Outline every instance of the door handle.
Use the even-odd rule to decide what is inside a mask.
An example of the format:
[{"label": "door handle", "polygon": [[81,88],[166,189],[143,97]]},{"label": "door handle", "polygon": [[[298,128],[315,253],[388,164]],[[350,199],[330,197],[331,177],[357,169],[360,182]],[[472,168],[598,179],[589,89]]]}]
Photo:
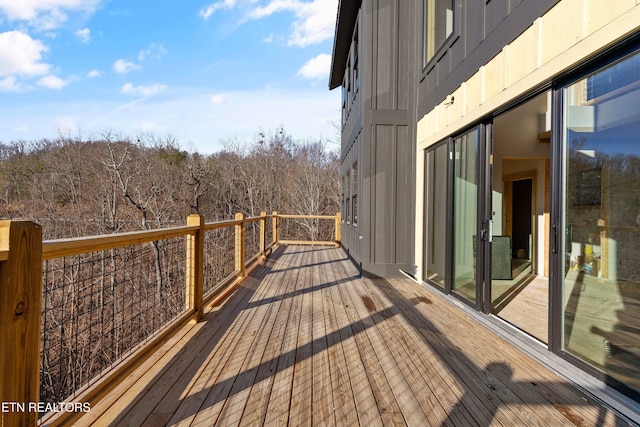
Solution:
[{"label": "door handle", "polygon": [[482,241],[487,241],[490,243],[492,242],[493,230],[493,221],[491,220],[486,220],[481,222],[481,224],[480,237]]}]

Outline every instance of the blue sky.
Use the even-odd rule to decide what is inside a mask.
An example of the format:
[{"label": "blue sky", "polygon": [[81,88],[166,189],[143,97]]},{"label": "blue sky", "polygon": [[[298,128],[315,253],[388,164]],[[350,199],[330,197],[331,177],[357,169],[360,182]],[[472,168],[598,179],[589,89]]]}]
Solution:
[{"label": "blue sky", "polygon": [[337,140],[334,124],[340,120],[340,92],[328,90],[328,76],[338,0],[188,0],[157,2],[137,0],[0,0],[0,142],[69,136],[95,139],[108,130],[133,138],[147,132],[157,137],[174,136],[184,149],[208,153],[218,150],[223,140],[255,141],[259,132],[270,133],[281,127],[296,139]]}]

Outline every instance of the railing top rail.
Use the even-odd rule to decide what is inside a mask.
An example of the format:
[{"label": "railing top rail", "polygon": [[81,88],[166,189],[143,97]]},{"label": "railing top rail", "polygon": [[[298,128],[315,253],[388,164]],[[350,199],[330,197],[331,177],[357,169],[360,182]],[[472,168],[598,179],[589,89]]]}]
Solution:
[{"label": "railing top rail", "polygon": [[[193,234],[198,230],[198,226],[181,226],[147,231],[139,231],[115,234],[111,235],[102,235],[44,241],[42,251],[43,260],[47,260],[103,250],[107,250],[130,245],[145,243],[153,241]],[[204,227],[207,231],[239,225],[244,222],[255,222],[272,217],[270,215],[246,218],[243,220],[232,220],[207,223]],[[8,251],[0,251],[0,261],[8,260]]]},{"label": "railing top rail", "polygon": [[301,215],[285,214],[287,215],[281,214],[276,215],[280,218],[291,219],[334,219],[337,217],[334,215]]},{"label": "railing top rail", "polygon": [[240,220],[228,220],[224,221],[221,221],[209,223],[205,223],[204,228],[207,231],[229,227],[241,224],[243,222]]},{"label": "railing top rail", "polygon": [[0,251],[0,261],[8,261],[9,257],[9,251]]},{"label": "railing top rail", "polygon": [[251,217],[245,218],[244,222],[257,222],[264,219],[271,217],[270,215],[265,215],[267,216],[261,216]]},{"label": "railing top rail", "polygon": [[271,218],[273,215],[266,215],[264,216],[248,217],[243,220],[231,220],[219,221],[210,223],[206,223],[204,226],[205,230],[207,231],[239,225],[244,222],[245,223],[256,222],[265,219]]},{"label": "railing top rail", "polygon": [[125,246],[150,242],[152,241],[173,238],[195,233],[199,227],[191,226],[176,227],[144,231],[139,231],[115,234],[113,235],[103,235],[45,241],[43,242],[42,253],[43,260],[48,260],[56,258],[71,256],[86,253],[112,249]]}]

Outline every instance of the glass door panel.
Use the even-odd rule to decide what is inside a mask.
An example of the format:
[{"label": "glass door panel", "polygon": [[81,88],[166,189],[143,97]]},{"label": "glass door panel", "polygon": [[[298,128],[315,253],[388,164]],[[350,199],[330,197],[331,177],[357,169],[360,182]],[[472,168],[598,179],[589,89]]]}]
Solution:
[{"label": "glass door panel", "polygon": [[637,392],[640,392],[640,141],[638,137],[640,133],[640,54],[635,54],[592,74],[564,89],[565,108],[564,141],[564,266],[562,327],[563,349],[604,372]]},{"label": "glass door panel", "polygon": [[425,205],[424,228],[425,235],[424,244],[424,264],[425,268],[423,280],[432,282],[444,289],[446,285],[445,281],[446,273],[446,251],[444,250],[447,239],[446,233],[447,227],[447,184],[448,144],[444,143],[436,148],[425,153],[425,164],[426,168],[425,179]]},{"label": "glass door panel", "polygon": [[476,128],[453,141],[453,183],[452,274],[451,291],[472,303],[477,303],[478,286],[476,270],[479,265],[478,214],[479,180],[480,145],[480,128]]},{"label": "glass door panel", "polygon": [[551,117],[551,91],[546,91],[493,118],[492,131],[490,158],[487,186],[490,192],[485,200],[491,204],[485,212],[485,218],[490,221],[491,241],[487,250],[491,261],[484,265],[492,271],[490,275],[485,274],[485,284],[491,291],[485,293],[486,311],[500,318],[544,343],[548,343],[549,297],[548,262],[550,227],[545,225],[549,217],[550,205],[551,152],[549,144],[539,142],[540,128],[531,124],[540,123],[540,117]]}]

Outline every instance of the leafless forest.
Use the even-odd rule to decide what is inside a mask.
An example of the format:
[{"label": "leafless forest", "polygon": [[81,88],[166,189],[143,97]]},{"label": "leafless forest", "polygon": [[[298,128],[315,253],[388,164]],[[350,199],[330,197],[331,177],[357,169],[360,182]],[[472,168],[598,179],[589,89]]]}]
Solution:
[{"label": "leafless forest", "polygon": [[51,239],[149,229],[185,224],[186,216],[192,213],[202,214],[208,221],[232,219],[235,213],[242,212],[249,216],[259,215],[260,211],[294,214],[334,214],[339,208],[339,181],[337,173],[337,155],[327,151],[320,142],[297,142],[283,131],[247,146],[233,141],[225,141],[223,150],[211,155],[203,155],[182,150],[173,136],[157,137],[148,134],[134,140],[106,130],[99,138],[86,140],[79,138],[60,137],[54,140],[20,141],[7,144],[0,143],[0,217],[7,219],[28,219],[42,224],[45,239]]}]

